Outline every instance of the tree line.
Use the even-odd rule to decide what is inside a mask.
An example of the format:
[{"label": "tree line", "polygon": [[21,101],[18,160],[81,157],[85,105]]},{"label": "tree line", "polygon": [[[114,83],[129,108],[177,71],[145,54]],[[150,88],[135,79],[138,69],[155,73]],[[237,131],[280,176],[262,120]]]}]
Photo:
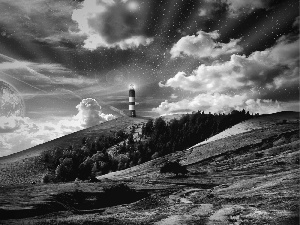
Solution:
[{"label": "tree line", "polygon": [[[173,119],[167,122],[161,117],[149,120],[142,126],[140,134],[136,132],[137,127],[132,126],[131,131],[127,133],[121,130],[112,135],[97,137],[93,139],[84,137],[82,140],[81,146],[76,148],[71,145],[67,149],[56,148],[52,150],[44,152],[41,156],[42,162],[47,166],[49,173],[44,176],[44,182],[55,181],[70,181],[76,179],[84,180],[91,179],[96,176],[119,170],[125,169],[174,152],[183,150],[209,138],[214,135],[240,122],[251,118],[258,115],[252,115],[244,110],[240,111],[235,110],[228,114],[206,114],[200,111],[190,114],[183,115],[180,119]],[[110,150],[112,146],[115,146],[114,151]]]}]

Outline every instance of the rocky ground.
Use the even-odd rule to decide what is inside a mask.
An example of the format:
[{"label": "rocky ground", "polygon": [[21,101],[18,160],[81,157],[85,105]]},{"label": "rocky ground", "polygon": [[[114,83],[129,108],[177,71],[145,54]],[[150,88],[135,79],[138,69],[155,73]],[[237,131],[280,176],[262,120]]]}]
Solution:
[{"label": "rocky ground", "polygon": [[[132,168],[101,176],[98,183],[86,183],[34,184],[3,185],[0,189],[0,223],[7,224],[149,224],[161,225],[182,224],[190,225],[195,224],[205,225],[216,224],[299,224],[299,186],[300,176],[299,160],[300,154],[299,121],[289,116],[286,122],[280,117],[276,119],[269,118],[256,121],[254,126],[252,121],[251,129],[198,145],[187,150],[159,158]],[[99,196],[103,188],[116,183],[124,183],[139,193],[143,193],[142,197],[133,202],[106,207],[100,204],[101,200]],[[190,172],[187,176],[177,177],[171,174],[163,175],[159,173],[159,169],[167,160],[178,160],[185,165]]]}]

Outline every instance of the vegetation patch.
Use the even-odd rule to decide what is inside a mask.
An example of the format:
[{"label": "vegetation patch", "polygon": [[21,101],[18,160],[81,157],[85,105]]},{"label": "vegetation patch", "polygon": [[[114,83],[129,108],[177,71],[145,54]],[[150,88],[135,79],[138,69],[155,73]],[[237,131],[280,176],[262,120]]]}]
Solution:
[{"label": "vegetation patch", "polygon": [[[240,122],[251,118],[254,116],[245,111],[237,111],[235,110],[228,115],[222,114],[206,114],[200,111],[191,114],[187,114],[178,119],[173,119],[167,122],[161,117],[154,120],[151,119],[140,127],[137,125],[132,125],[128,132],[121,130],[105,136],[93,137],[82,137],[81,146],[75,147],[74,143],[70,143],[70,146],[66,148],[57,148],[43,152],[41,156],[41,161],[47,168],[49,172],[42,179],[43,183],[52,182],[59,182],[74,181],[75,179],[84,180],[92,179],[97,176],[128,168],[168,154],[183,150],[209,138],[214,135]],[[173,167],[173,171],[176,175],[188,173],[184,169],[177,166],[178,171]],[[114,149],[113,154],[108,150],[113,147]]]}]

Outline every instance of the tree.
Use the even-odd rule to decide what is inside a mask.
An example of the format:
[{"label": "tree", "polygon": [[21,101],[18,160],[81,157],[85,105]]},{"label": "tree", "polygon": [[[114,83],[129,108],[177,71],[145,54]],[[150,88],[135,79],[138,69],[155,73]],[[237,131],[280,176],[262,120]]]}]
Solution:
[{"label": "tree", "polygon": [[153,120],[151,119],[149,120],[148,120],[145,126],[144,126],[142,131],[143,135],[147,135],[145,136],[151,135],[151,134],[153,130]]},{"label": "tree", "polygon": [[160,173],[174,173],[177,177],[179,174],[186,175],[189,171],[185,168],[187,167],[182,165],[177,161],[173,161],[175,162],[168,162],[163,165],[160,170]]},{"label": "tree", "polygon": [[97,162],[94,162],[91,172],[92,177],[93,176],[97,176],[96,175],[99,170],[99,167]]},{"label": "tree", "polygon": [[62,181],[66,181],[73,180],[74,176],[73,169],[73,162],[72,158],[66,158],[62,160],[61,164],[58,165],[55,171],[55,176],[57,180]]}]

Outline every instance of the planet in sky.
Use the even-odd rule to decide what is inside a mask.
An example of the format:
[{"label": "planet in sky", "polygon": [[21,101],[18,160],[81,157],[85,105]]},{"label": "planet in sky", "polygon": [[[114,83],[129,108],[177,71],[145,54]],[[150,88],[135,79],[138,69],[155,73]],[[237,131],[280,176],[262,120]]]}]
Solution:
[{"label": "planet in sky", "polygon": [[9,83],[0,80],[0,117],[4,117],[8,118],[13,117],[23,117],[25,112],[25,106],[22,98],[18,91],[11,85]]}]

